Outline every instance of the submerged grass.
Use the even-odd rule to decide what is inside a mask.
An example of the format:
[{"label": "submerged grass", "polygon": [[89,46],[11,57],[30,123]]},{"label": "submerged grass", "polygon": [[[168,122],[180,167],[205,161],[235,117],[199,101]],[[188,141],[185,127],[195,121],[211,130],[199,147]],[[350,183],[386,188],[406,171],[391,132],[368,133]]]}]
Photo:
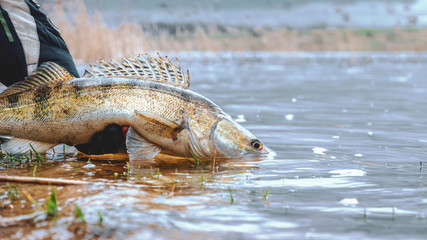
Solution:
[{"label": "submerged grass", "polygon": [[22,191],[31,202],[41,211],[45,212],[45,213],[48,218],[52,218],[58,215],[59,213],[58,206],[56,198],[56,188],[51,188],[51,193],[47,198],[45,203],[42,207],[27,191],[23,190]]},{"label": "submerged grass", "polygon": [[231,188],[229,186],[228,190],[230,194],[230,204],[233,204],[234,202],[234,198],[233,197]]},{"label": "submerged grass", "polygon": [[367,216],[367,212],[366,207],[363,208],[364,212],[363,215],[363,219],[366,220]]},{"label": "submerged grass", "polygon": [[269,201],[267,199],[268,194],[271,188],[270,186],[266,191],[263,197],[265,202],[266,202],[267,206],[269,206]]},{"label": "submerged grass", "polygon": [[159,180],[161,175],[160,173],[160,169],[158,167],[157,171],[157,175],[156,176],[157,180]]},{"label": "submerged grass", "polygon": [[22,162],[23,160],[23,158],[21,157],[15,156],[12,154],[8,152],[5,152],[3,156],[3,152],[2,155],[2,160],[4,160],[8,162]]},{"label": "submerged grass", "polygon": [[204,183],[204,179],[203,170],[201,170],[201,183],[203,184]]},{"label": "submerged grass", "polygon": [[[39,162],[43,162],[45,160],[34,148],[30,143],[29,145],[32,150],[36,155],[36,160]],[[31,151],[30,152],[31,154]]]},{"label": "submerged grass", "polygon": [[53,217],[57,215],[58,215],[59,212],[56,197],[56,188],[52,188],[51,190],[51,194],[48,197],[45,204],[45,210],[47,217]]},{"label": "submerged grass", "polygon": [[17,190],[16,186],[14,186],[12,187],[8,182],[7,185],[9,190],[8,193],[8,197],[10,201],[14,201],[18,200],[20,196]]},{"label": "submerged grass", "polygon": [[264,195],[264,201],[267,201],[267,197],[269,192],[271,188],[270,186],[266,191]]},{"label": "submerged grass", "polygon": [[35,165],[32,173],[32,176],[35,177],[37,168],[37,165]]},{"label": "submerged grass", "polygon": [[26,190],[22,190],[22,191],[27,198],[41,211],[45,212],[45,209],[41,206],[39,204]]},{"label": "submerged grass", "polygon": [[131,172],[132,174],[131,169],[131,168],[128,161],[126,163],[127,172],[127,176],[128,178],[131,177]]},{"label": "submerged grass", "polygon": [[78,205],[75,205],[75,216],[76,218],[81,220],[84,223],[86,223],[86,221],[84,217],[84,215],[81,209]]},{"label": "submerged grass", "polygon": [[195,161],[197,166],[199,165],[199,161],[194,154],[190,152],[191,155]]},{"label": "submerged grass", "polygon": [[31,161],[31,158],[24,153],[22,153],[22,155],[27,161]]},{"label": "submerged grass", "polygon": [[[31,162],[35,162],[39,164],[41,164],[45,159],[42,155],[37,152],[31,144],[29,144],[30,148],[31,148],[29,156],[25,153],[21,153],[21,155],[15,155],[6,151],[4,152],[0,151],[0,164],[5,164],[7,165],[12,164],[12,165],[16,164],[20,164],[23,162],[29,163]],[[33,151],[35,154],[36,158],[33,158]]]},{"label": "submerged grass", "polygon": [[100,211],[98,209],[97,212],[99,219],[99,224],[102,225],[103,223],[103,217]]}]

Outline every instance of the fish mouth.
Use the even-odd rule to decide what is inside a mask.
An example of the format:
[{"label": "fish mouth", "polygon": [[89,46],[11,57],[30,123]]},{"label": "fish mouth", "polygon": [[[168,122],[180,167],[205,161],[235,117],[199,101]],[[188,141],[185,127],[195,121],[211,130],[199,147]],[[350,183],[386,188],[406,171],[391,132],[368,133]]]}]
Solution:
[{"label": "fish mouth", "polygon": [[248,158],[246,159],[253,158],[265,160],[272,160],[277,154],[267,146],[264,146],[263,150],[261,151],[249,151],[245,153],[240,157],[244,158]]},{"label": "fish mouth", "polygon": [[264,145],[263,146],[262,150],[254,152],[257,154],[260,155],[268,155],[272,153],[274,153],[270,148]]},{"label": "fish mouth", "polygon": [[252,155],[253,156],[264,156],[272,154],[274,154],[274,151],[273,151],[269,148],[267,146],[263,146],[263,149],[261,150],[254,150],[245,152],[243,155],[248,156]]},{"label": "fish mouth", "polygon": [[270,148],[266,146],[264,146],[262,151],[257,153],[260,155],[265,156],[276,156],[276,153]]}]

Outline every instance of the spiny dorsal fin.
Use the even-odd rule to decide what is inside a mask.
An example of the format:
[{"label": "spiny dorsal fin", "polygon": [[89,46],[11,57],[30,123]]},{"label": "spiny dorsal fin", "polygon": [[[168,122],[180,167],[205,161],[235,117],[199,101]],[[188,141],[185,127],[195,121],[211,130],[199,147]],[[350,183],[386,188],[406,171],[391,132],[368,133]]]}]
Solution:
[{"label": "spiny dorsal fin", "polygon": [[3,97],[38,87],[38,86],[60,81],[65,81],[74,78],[69,72],[62,67],[57,64],[53,62],[45,62],[38,68],[25,80],[14,84],[9,87],[0,94],[0,97]]},{"label": "spiny dorsal fin", "polygon": [[166,61],[158,55],[158,57],[153,57],[146,54],[143,55],[139,55],[135,57],[132,56],[125,58],[119,63],[112,60],[110,61],[101,60],[95,65],[90,65],[91,69],[86,69],[85,73],[83,77],[88,77],[92,78],[99,77],[124,77],[135,78],[148,81],[152,81],[167,84],[186,89],[189,89],[190,84],[189,74],[187,70],[187,75],[184,74],[177,59],[177,66],[172,63],[166,56]]}]

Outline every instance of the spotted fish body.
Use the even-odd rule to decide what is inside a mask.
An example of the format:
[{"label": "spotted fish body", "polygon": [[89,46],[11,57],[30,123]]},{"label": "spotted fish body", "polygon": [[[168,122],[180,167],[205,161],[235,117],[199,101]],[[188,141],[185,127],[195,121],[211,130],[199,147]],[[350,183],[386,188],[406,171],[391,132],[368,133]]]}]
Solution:
[{"label": "spotted fish body", "polygon": [[29,151],[29,143],[41,153],[58,144],[64,143],[70,145],[84,144],[90,142],[92,136],[110,124],[127,125],[131,127],[126,139],[126,147],[131,159],[139,159],[152,158],[161,151],[170,154],[180,156],[189,156],[193,154],[200,158],[227,157],[239,157],[249,153],[256,154],[267,152],[260,142],[248,131],[236,123],[216,105],[206,98],[188,89],[189,85],[189,77],[182,73],[181,68],[174,65],[169,61],[144,55],[138,57],[125,59],[120,63],[103,61],[86,72],[83,78],[75,78],[55,63],[45,63],[26,80],[11,86],[0,94],[0,135],[15,137],[1,146],[3,150],[17,154]]}]

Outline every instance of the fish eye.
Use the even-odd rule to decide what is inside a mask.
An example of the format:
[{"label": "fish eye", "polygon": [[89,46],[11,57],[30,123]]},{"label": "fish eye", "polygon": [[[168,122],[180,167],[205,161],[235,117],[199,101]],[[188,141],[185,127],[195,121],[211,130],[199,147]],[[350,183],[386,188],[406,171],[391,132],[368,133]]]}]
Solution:
[{"label": "fish eye", "polygon": [[252,148],[255,150],[262,150],[263,147],[261,142],[257,139],[253,139],[250,144],[251,144]]}]

